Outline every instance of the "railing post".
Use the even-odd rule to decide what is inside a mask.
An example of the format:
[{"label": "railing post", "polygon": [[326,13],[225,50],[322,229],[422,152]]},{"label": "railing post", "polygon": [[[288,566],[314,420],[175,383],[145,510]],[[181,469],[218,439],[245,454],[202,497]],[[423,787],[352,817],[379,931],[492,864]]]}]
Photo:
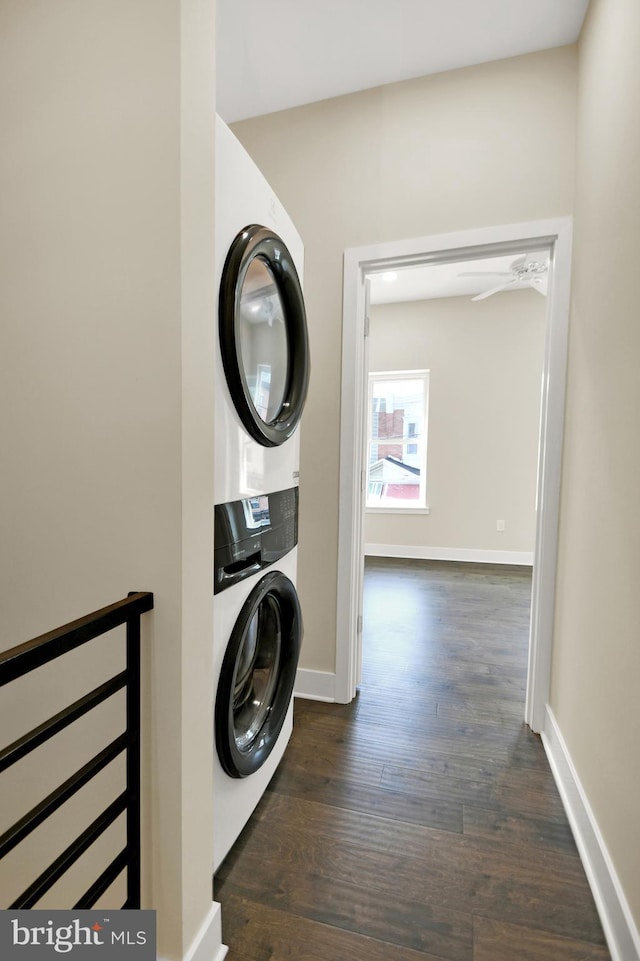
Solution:
[{"label": "railing post", "polygon": [[141,755],[140,744],[141,710],[140,685],[141,686],[140,615],[126,621],[126,649],[127,667],[126,712],[127,732],[130,738],[126,761],[127,790],[129,797],[129,803],[127,809],[127,841],[130,857],[127,874],[127,899],[125,907],[138,910],[141,905],[141,784],[140,771]]}]

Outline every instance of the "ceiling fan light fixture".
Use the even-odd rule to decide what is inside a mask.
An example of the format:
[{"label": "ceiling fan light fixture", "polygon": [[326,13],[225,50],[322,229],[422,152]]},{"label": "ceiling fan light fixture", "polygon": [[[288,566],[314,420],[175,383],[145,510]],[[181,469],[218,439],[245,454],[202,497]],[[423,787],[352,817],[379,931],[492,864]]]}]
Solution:
[{"label": "ceiling fan light fixture", "polygon": [[[546,296],[546,291],[542,289],[543,279],[548,272],[549,266],[548,260],[527,262],[526,254],[512,261],[509,272],[511,279],[504,283],[481,293],[471,299],[475,301],[483,300],[498,292],[516,285],[516,290],[521,285],[529,286]],[[487,271],[488,276],[492,275]]]}]

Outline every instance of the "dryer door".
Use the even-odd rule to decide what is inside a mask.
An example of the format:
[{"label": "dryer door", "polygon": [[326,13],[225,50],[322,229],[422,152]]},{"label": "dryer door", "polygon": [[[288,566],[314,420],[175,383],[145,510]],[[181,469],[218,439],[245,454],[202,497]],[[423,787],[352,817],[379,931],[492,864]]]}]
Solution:
[{"label": "dryer door", "polygon": [[248,596],[239,614],[226,650],[220,675],[215,705],[215,724],[216,746],[222,767],[229,776],[238,778],[250,775],[261,767],[274,747],[286,716],[292,696],[302,637],[302,618],[296,589],[290,579],[280,571],[274,571],[262,578]]},{"label": "dryer door", "polygon": [[223,365],[232,399],[241,421],[251,437],[266,447],[278,446],[290,437],[298,425],[306,398],[309,376],[308,337],[304,302],[299,279],[291,254],[279,236],[264,226],[250,225],[237,235],[227,255],[221,281],[219,304],[219,331]]}]

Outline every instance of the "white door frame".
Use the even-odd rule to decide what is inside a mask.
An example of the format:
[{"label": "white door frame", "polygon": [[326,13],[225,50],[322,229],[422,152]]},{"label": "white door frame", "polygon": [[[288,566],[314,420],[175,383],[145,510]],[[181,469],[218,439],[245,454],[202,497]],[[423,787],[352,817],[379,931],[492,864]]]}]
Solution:
[{"label": "white door frame", "polygon": [[370,273],[404,266],[464,261],[495,255],[546,249],[551,252],[542,390],[537,486],[536,525],[529,659],[525,720],[535,732],[542,729],[546,704],[549,697],[556,572],[570,290],[572,221],[570,217],[484,228],[348,249],[344,256],[344,272],[338,558],[336,700],[347,704],[355,695],[359,669],[363,559],[365,386],[367,378],[365,340],[366,333],[365,278]]}]

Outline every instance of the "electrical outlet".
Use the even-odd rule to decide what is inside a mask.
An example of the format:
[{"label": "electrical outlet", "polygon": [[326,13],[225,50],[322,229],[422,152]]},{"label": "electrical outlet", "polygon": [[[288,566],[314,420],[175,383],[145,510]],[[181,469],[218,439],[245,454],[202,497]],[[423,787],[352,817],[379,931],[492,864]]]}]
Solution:
[{"label": "electrical outlet", "polygon": [[504,532],[505,530],[505,521],[502,519],[498,519],[496,522],[496,530],[499,532]]}]

